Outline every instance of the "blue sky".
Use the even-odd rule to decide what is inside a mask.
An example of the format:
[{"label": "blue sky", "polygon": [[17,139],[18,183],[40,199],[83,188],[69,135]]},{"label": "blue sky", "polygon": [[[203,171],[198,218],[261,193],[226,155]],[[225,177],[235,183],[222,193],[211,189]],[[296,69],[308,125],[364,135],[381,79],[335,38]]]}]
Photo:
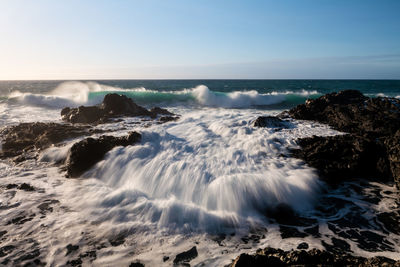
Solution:
[{"label": "blue sky", "polygon": [[0,6],[0,79],[92,79],[125,78],[277,78],[363,78],[400,79],[400,1],[344,0],[265,1],[183,0],[134,1],[122,0],[56,0],[2,0]]}]

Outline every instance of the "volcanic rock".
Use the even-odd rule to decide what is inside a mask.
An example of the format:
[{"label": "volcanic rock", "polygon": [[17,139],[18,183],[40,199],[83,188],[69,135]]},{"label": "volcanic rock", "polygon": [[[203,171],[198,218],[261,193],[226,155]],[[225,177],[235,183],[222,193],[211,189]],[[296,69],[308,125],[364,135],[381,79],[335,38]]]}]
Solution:
[{"label": "volcanic rock", "polygon": [[317,169],[321,178],[332,185],[351,178],[359,178],[378,179],[385,182],[390,182],[391,174],[385,148],[383,144],[374,140],[354,135],[336,135],[338,136],[320,137],[314,136],[309,138],[299,139],[298,142],[302,149],[292,150],[292,154],[296,157],[303,159],[311,166]]},{"label": "volcanic rock", "polygon": [[268,248],[263,249],[259,249],[255,254],[251,255],[243,253],[234,260],[230,267],[253,266],[253,267],[270,266],[399,266],[400,262],[384,257],[365,258],[361,257],[353,256],[344,252],[335,253],[314,249],[307,251],[304,250],[284,251],[280,249]]},{"label": "volcanic rock", "polygon": [[289,128],[289,123],[277,117],[271,116],[260,116],[253,122],[253,126],[256,127],[279,128]]},{"label": "volcanic rock", "polygon": [[288,114],[295,119],[312,120],[327,124],[336,129],[350,134],[331,137],[314,137],[297,140],[302,149],[293,151],[294,156],[303,159],[311,166],[317,168],[322,176],[329,179],[331,184],[335,184],[337,180],[343,180],[349,178],[358,178],[377,179],[383,182],[394,181],[400,189],[400,100],[393,98],[369,98],[354,90],[347,90],[336,93],[331,93],[314,100],[307,100],[306,103],[289,110]]},{"label": "volcanic rock", "polygon": [[2,150],[0,154],[0,158],[22,156],[23,153],[28,151],[45,149],[46,148],[59,143],[67,139],[73,138],[91,133],[88,127],[68,125],[69,124],[49,123],[35,122],[33,123],[23,123],[3,129],[0,133],[3,139]]},{"label": "volcanic rock", "polygon": [[190,250],[182,252],[182,253],[176,255],[176,256],[173,262],[175,266],[176,265],[183,263],[186,263],[190,261],[198,256],[198,252],[197,251],[196,246],[195,246],[190,249]]},{"label": "volcanic rock", "polygon": [[132,99],[124,95],[120,95],[115,93],[111,93],[106,95],[103,100],[102,104],[97,106],[81,106],[77,108],[73,108],[65,107],[61,112],[62,120],[73,123],[97,124],[108,122],[112,118],[124,116],[148,116],[154,118],[158,115],[175,115],[167,110],[157,107],[154,108],[150,111],[134,103]]},{"label": "volcanic rock", "polygon": [[128,136],[119,137],[109,136],[102,136],[96,139],[90,137],[83,140],[74,144],[69,150],[66,162],[67,177],[77,177],[96,163],[101,160],[108,151],[117,146],[125,146],[132,145],[140,141],[141,137],[139,133],[135,132],[131,132]]}]

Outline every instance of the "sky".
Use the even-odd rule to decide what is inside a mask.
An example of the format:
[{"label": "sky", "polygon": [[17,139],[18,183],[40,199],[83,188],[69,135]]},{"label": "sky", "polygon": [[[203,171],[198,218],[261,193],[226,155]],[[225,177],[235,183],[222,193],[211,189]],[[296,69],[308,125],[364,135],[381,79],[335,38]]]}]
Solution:
[{"label": "sky", "polygon": [[275,1],[241,0],[140,0],[0,0],[0,80],[27,79],[353,79],[400,79],[400,0],[285,0]]}]

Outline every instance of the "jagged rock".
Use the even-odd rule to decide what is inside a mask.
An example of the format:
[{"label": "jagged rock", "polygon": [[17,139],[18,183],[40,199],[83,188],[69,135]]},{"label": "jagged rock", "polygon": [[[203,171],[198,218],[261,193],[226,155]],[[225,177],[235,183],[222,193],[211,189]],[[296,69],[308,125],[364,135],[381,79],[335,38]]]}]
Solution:
[{"label": "jagged rock", "polygon": [[97,162],[103,158],[103,157],[108,151],[117,146],[125,146],[132,145],[140,141],[141,136],[138,132],[133,132],[126,136],[121,137],[107,136],[102,136],[96,139],[92,138],[87,138],[81,141],[76,143],[71,147],[66,160],[67,177],[77,177],[92,166]]},{"label": "jagged rock", "polygon": [[298,140],[302,149],[294,151],[295,156],[303,159],[312,166],[318,169],[323,176],[337,179],[346,178],[375,178],[385,182],[394,180],[400,189],[400,100],[393,98],[369,98],[354,90],[348,90],[325,95],[317,99],[311,100],[292,109],[287,114],[296,119],[314,120],[319,122],[325,123],[338,130],[349,133],[350,135],[330,137],[315,137]]},{"label": "jagged rock", "polygon": [[400,266],[400,261],[395,261],[385,257],[380,257],[366,258],[354,256],[343,252],[335,253],[314,249],[307,251],[304,250],[284,251],[280,249],[266,248],[264,249],[259,249],[254,255],[242,254],[237,257],[231,265],[228,266],[233,267],[250,266],[254,267],[275,266],[361,266]]},{"label": "jagged rock", "polygon": [[287,128],[289,127],[289,123],[277,117],[271,116],[260,116],[253,122],[253,126],[256,127],[278,128]]},{"label": "jagged rock", "polygon": [[123,115],[130,116],[151,116],[152,114],[151,112],[133,102],[131,98],[129,98],[124,95],[120,95],[113,93],[105,96],[100,108],[104,110],[107,115],[114,116],[119,116]]},{"label": "jagged rock", "polygon": [[400,130],[398,130],[394,136],[386,138],[385,142],[386,150],[387,148],[388,159],[390,163],[390,168],[392,175],[394,178],[396,184],[397,184],[398,188],[400,188]]},{"label": "jagged rock", "polygon": [[83,123],[87,124],[94,123],[102,123],[106,122],[108,118],[106,113],[104,110],[97,106],[81,106],[77,108],[71,108],[67,107],[63,109],[62,110],[61,112],[62,120],[72,123]]},{"label": "jagged rock", "polygon": [[309,100],[304,104],[299,105],[289,111],[290,116],[296,119],[312,120],[327,124],[340,131],[362,135],[367,135],[373,137],[378,137],[392,135],[400,128],[400,100],[393,98],[368,98],[358,91],[352,90],[345,90],[338,93],[331,93],[314,100]]},{"label": "jagged rock", "polygon": [[198,256],[198,254],[196,246],[195,246],[190,249],[190,250],[182,252],[182,253],[176,255],[176,256],[173,262],[174,264],[175,265],[183,263],[186,263],[190,261]]},{"label": "jagged rock", "polygon": [[160,123],[165,123],[171,121],[175,121],[179,119],[179,117],[177,116],[163,116],[159,118]]},{"label": "jagged rock", "polygon": [[165,109],[163,109],[159,107],[155,107],[153,108],[149,111],[153,114],[164,115],[168,115],[170,116],[174,115],[174,114]]},{"label": "jagged rock", "polygon": [[20,157],[26,158],[22,154],[28,151],[44,149],[52,145],[57,144],[67,139],[73,138],[91,133],[88,127],[80,126],[75,126],[66,124],[33,122],[35,123],[23,123],[3,129],[0,134],[3,136],[2,152],[0,154],[0,158],[9,157],[18,157],[19,155],[18,161],[24,160]]},{"label": "jagged rock", "polygon": [[387,182],[391,180],[391,174],[385,148],[382,143],[363,137],[352,135],[336,135],[338,136],[320,137],[314,136],[310,138],[299,139],[298,143],[301,147],[301,149],[292,150],[292,154],[296,157],[303,159],[311,166],[318,170],[321,178],[332,185],[351,178],[358,178],[379,179],[380,181]]},{"label": "jagged rock", "polygon": [[103,100],[102,104],[97,106],[81,106],[77,108],[73,108],[65,107],[61,112],[62,120],[73,123],[97,124],[108,122],[112,118],[124,116],[148,116],[154,118],[158,115],[174,115],[174,114],[162,108],[156,107],[151,110],[150,111],[134,103],[132,99],[122,95],[112,93],[106,95]]}]

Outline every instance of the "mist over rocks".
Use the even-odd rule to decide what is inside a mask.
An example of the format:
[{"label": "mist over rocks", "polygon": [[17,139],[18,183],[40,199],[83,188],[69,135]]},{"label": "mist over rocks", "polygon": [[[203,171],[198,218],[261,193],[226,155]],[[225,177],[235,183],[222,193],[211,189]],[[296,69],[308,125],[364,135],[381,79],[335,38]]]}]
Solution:
[{"label": "mist over rocks", "polygon": [[400,133],[400,99],[383,97],[371,98],[364,96],[361,92],[354,90],[346,90],[335,93],[330,93],[313,100],[307,100],[305,104],[298,105],[287,112],[293,119],[311,120],[326,124],[348,134],[331,137],[312,137],[297,140],[302,149],[293,151],[293,155],[304,160],[310,165],[319,170],[321,176],[328,178],[329,183],[336,183],[333,179],[363,178],[370,179],[376,179],[383,182],[394,181],[400,189],[400,149],[399,145]]},{"label": "mist over rocks", "polygon": [[155,119],[159,115],[164,115],[173,116],[174,114],[165,109],[157,107],[152,108],[150,111],[145,108],[140,106],[133,102],[133,100],[124,95],[120,95],[115,93],[110,93],[105,96],[102,103],[97,106],[82,106],[75,108],[66,107],[61,110],[61,114],[62,120],[72,123],[95,124],[99,124],[108,122],[113,118],[127,116],[135,117],[136,116],[148,116]]}]

